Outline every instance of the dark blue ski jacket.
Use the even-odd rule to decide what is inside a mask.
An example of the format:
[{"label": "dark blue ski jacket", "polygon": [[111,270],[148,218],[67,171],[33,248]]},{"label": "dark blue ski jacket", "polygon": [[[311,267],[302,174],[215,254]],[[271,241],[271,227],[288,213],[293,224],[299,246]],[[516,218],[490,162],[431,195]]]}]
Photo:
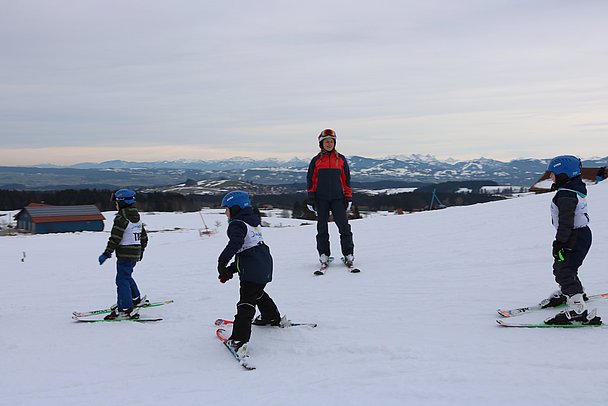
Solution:
[{"label": "dark blue ski jacket", "polygon": [[589,222],[589,216],[587,213],[587,204],[585,200],[587,193],[587,187],[579,176],[559,186],[555,195],[552,200],[552,221],[557,230],[555,239],[561,243],[565,244],[570,248],[574,248],[576,244],[577,233],[576,230],[587,226]]},{"label": "dark blue ski jacket", "polygon": [[273,260],[268,246],[262,241],[253,247],[240,251],[244,244],[248,233],[252,231],[245,225],[247,224],[252,227],[260,227],[260,220],[251,207],[248,207],[243,209],[230,220],[227,232],[229,241],[219,257],[219,260],[227,264],[234,256],[240,279],[243,281],[260,284],[265,284],[272,281],[273,267]]}]

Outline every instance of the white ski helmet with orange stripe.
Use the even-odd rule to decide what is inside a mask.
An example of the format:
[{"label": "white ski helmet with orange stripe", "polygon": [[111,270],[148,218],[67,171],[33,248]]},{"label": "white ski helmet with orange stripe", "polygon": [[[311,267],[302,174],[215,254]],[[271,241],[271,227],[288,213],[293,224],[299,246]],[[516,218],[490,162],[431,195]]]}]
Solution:
[{"label": "white ski helmet with orange stripe", "polygon": [[333,139],[334,141],[334,146],[337,141],[337,137],[335,131],[331,129],[327,128],[329,129],[325,129],[318,135],[319,146],[322,150],[323,146],[322,145],[325,139]]}]

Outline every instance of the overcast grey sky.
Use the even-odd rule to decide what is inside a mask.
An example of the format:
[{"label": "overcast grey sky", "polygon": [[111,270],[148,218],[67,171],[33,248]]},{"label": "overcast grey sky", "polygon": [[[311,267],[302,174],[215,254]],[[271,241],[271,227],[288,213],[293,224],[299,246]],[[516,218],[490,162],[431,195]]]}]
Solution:
[{"label": "overcast grey sky", "polygon": [[465,159],[483,156],[503,160],[520,157],[543,158],[565,153],[587,157],[608,156],[608,1],[524,0],[229,1],[179,0],[0,0],[0,165],[10,165],[113,160],[216,159],[234,156],[304,158],[317,153],[317,134],[325,127],[336,129],[339,149],[343,154],[376,157],[416,153]]}]

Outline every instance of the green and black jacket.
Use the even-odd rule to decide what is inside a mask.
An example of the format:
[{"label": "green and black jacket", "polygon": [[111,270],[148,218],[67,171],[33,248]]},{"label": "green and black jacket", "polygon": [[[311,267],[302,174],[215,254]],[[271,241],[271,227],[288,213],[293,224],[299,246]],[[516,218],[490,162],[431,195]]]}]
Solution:
[{"label": "green and black jacket", "polygon": [[109,240],[105,251],[110,254],[115,251],[118,259],[132,260],[139,261],[141,258],[148,242],[147,234],[145,228],[142,223],[141,233],[138,237],[139,243],[131,245],[120,245],[124,235],[125,230],[127,229],[130,223],[140,223],[140,215],[135,207],[126,207],[119,210],[115,217]]}]

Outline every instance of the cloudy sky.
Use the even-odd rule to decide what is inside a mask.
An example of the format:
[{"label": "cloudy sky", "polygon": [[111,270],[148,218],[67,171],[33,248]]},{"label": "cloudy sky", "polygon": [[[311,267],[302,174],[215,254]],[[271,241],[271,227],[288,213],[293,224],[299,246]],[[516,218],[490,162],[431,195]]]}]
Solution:
[{"label": "cloudy sky", "polygon": [[336,129],[339,151],[345,154],[378,157],[416,153],[465,159],[483,156],[503,160],[521,157],[543,158],[565,153],[587,157],[608,156],[608,2],[604,0],[404,0],[348,1],[113,0],[0,0],[0,166],[49,162],[62,164],[110,160],[217,159],[235,156],[292,158],[313,156],[317,151],[317,134],[325,127]]}]

